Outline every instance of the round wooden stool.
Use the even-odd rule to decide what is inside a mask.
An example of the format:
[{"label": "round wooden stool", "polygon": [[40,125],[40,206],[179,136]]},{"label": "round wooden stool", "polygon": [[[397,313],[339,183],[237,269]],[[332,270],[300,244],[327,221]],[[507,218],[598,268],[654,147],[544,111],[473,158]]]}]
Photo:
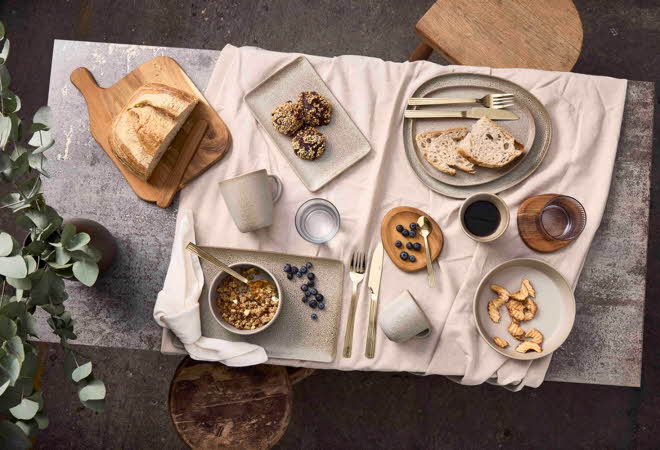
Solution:
[{"label": "round wooden stool", "polygon": [[291,373],[283,366],[260,365],[242,368],[228,367],[219,363],[198,361],[185,357],[178,367],[171,383],[169,395],[169,410],[175,429],[185,444],[194,449],[243,449],[247,448],[264,449],[272,447],[283,435],[290,421],[292,402],[291,384],[300,381],[313,373],[313,369],[291,369]]},{"label": "round wooden stool", "polygon": [[423,41],[409,60],[428,59],[433,49],[453,64],[483,66],[498,68],[530,68],[560,71],[570,71],[577,61],[581,51],[583,36],[581,20],[572,0],[541,1],[537,0],[509,0],[505,1],[487,0],[438,0],[416,24],[415,29]]}]

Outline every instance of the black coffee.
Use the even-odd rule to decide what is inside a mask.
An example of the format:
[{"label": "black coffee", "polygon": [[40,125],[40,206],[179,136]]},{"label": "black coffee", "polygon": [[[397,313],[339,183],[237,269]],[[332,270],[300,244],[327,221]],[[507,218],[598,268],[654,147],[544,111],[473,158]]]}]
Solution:
[{"label": "black coffee", "polygon": [[496,231],[500,223],[500,214],[496,206],[490,202],[486,201],[476,201],[468,206],[466,210],[463,218],[465,226],[469,232],[476,236],[483,237],[490,235]]}]

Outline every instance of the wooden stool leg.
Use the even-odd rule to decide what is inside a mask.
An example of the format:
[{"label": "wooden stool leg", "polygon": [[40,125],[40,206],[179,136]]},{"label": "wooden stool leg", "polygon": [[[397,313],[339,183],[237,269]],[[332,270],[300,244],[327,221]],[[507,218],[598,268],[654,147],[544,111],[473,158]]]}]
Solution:
[{"label": "wooden stool leg", "polygon": [[415,50],[410,57],[408,61],[427,60],[433,51],[432,47],[423,42],[415,49]]}]

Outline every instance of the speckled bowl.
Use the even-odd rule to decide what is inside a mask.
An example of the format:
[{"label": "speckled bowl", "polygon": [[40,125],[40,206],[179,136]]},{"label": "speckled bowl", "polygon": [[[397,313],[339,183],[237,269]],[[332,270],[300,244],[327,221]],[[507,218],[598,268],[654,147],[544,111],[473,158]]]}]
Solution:
[{"label": "speckled bowl", "polygon": [[274,316],[269,322],[262,326],[253,330],[247,330],[239,329],[229,323],[222,318],[220,311],[216,303],[216,299],[218,295],[216,291],[221,282],[229,275],[225,272],[219,272],[211,282],[209,287],[208,298],[210,308],[215,319],[225,329],[233,333],[241,335],[252,335],[260,332],[266,329],[274,323],[278,317],[281,311],[283,301],[281,288],[278,282],[272,274],[262,266],[253,263],[239,262],[228,266],[240,273],[243,269],[256,268],[260,272],[255,276],[255,280],[265,279],[271,282],[275,285],[279,301],[277,310]]}]

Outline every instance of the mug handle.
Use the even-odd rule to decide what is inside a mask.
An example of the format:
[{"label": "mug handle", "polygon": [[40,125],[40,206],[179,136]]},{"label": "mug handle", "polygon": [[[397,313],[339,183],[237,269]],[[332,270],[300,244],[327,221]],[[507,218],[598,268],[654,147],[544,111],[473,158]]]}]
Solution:
[{"label": "mug handle", "polygon": [[275,183],[276,188],[274,193],[273,194],[273,202],[276,203],[279,199],[281,196],[283,189],[283,184],[280,178],[276,175],[268,175],[268,177],[272,179]]}]

